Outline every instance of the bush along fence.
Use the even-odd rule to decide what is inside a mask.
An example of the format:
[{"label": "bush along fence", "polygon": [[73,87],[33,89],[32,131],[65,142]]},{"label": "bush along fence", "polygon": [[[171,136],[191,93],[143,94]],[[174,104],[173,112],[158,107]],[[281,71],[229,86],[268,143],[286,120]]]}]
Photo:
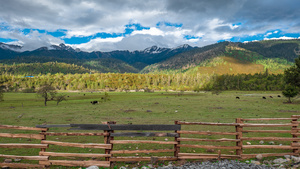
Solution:
[{"label": "bush along fence", "polygon": [[[290,118],[266,118],[246,119],[238,118],[235,123],[216,123],[175,121],[175,125],[161,125],[157,124],[149,125],[117,124],[114,122],[106,122],[102,124],[77,124],[55,125],[38,125],[35,127],[28,127],[5,125],[0,125],[0,132],[5,131],[5,133],[0,133],[0,151],[6,154],[0,154],[0,166],[14,168],[44,168],[55,165],[68,166],[80,166],[85,167],[93,165],[101,167],[110,167],[113,162],[124,161],[148,161],[152,163],[159,161],[193,160],[206,159],[242,159],[253,158],[260,154],[264,157],[290,155],[299,156],[300,143],[299,132],[298,128],[300,115],[294,115]],[[51,132],[48,130],[56,130],[63,127],[68,128],[67,132]],[[86,143],[86,137],[93,136],[93,138],[87,140],[98,143]],[[94,153],[87,153],[81,150],[91,151]],[[26,131],[16,133],[16,131],[25,130]],[[12,154],[23,154],[21,155],[10,155]],[[26,156],[27,152],[31,156]],[[62,142],[57,139],[65,140]],[[69,132],[73,130],[78,132]],[[32,156],[35,152],[36,156]]]}]

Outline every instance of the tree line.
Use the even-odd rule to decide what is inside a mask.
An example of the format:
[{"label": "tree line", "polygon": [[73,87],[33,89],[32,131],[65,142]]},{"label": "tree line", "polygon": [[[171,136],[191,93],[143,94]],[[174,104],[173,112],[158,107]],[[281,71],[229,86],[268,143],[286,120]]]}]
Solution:
[{"label": "tree line", "polygon": [[46,84],[50,84],[57,90],[116,90],[120,91],[127,90],[138,90],[142,89],[161,90],[191,91],[210,90],[283,90],[285,85],[284,79],[282,74],[268,74],[267,70],[265,73],[229,75],[213,75],[197,73],[193,74],[182,73],[174,74],[145,74],[123,73],[125,74],[117,73],[73,74],[61,74],[63,73],[41,75],[37,76],[29,77],[17,75],[4,74],[0,75],[0,84],[5,87],[5,91],[21,91],[31,89],[37,89]]}]

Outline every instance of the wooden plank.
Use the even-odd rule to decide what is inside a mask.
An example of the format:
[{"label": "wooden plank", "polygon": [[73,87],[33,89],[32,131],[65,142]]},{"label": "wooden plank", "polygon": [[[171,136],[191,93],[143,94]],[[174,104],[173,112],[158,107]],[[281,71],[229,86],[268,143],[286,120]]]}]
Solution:
[{"label": "wooden plank", "polygon": [[29,127],[20,126],[6,125],[0,125],[0,129],[10,129],[25,130],[40,131],[48,131],[48,130],[47,128],[43,128]]},{"label": "wooden plank", "polygon": [[242,137],[241,140],[263,140],[278,141],[300,141],[300,138],[294,138],[278,137]]},{"label": "wooden plank", "polygon": [[242,124],[239,126],[246,127],[279,127],[294,126],[298,126],[298,124],[286,123],[288,124],[256,124],[244,123],[246,124]]},{"label": "wooden plank", "polygon": [[213,156],[180,156],[177,158],[181,160],[192,159],[214,159],[218,158],[223,159],[227,159],[240,158],[239,156],[235,155],[234,157],[232,156],[228,156],[224,155],[218,156],[218,154],[217,154]]},{"label": "wooden plank", "polygon": [[[300,149],[300,143],[296,142],[292,142],[291,145],[293,147],[299,147]],[[299,138],[298,137],[298,139],[299,139]]]},{"label": "wooden plank", "polygon": [[240,119],[243,121],[263,121],[278,120],[292,120],[296,119],[297,121],[297,118],[250,118],[248,119]]},{"label": "wooden plank", "polygon": [[111,144],[93,144],[95,143],[89,144],[76,143],[62,142],[52,141],[42,140],[41,143],[44,144],[49,144],[53,145],[66,146],[73,147],[88,148],[96,148],[105,149],[109,149],[111,148]]},{"label": "wooden plank", "polygon": [[34,164],[18,163],[0,163],[1,168],[2,167],[17,168],[23,169],[24,168],[45,168],[45,166],[43,165],[38,164]]},{"label": "wooden plank", "polygon": [[34,160],[38,160],[42,161],[47,160],[50,158],[47,156],[24,156],[8,155],[0,154],[0,158],[6,158],[15,159],[19,159]]},{"label": "wooden plank", "polygon": [[177,131],[177,133],[184,134],[192,134],[207,135],[238,135],[238,133],[236,132],[213,132],[197,131],[185,131],[179,130],[181,131]]},{"label": "wooden plank", "polygon": [[179,121],[178,124],[185,125],[206,125],[221,126],[237,126],[240,124],[238,123],[216,123],[202,122],[185,122]]},{"label": "wooden plank", "polygon": [[214,159],[218,158],[218,155],[213,155],[215,156],[180,156],[177,158],[181,160],[192,159],[196,159],[194,160],[199,159]]},{"label": "wooden plank", "polygon": [[241,140],[238,139],[228,139],[224,138],[220,139],[203,139],[189,138],[178,138],[178,141],[198,141],[213,142],[237,142]]},{"label": "wooden plank", "polygon": [[51,125],[36,125],[37,128],[49,128],[62,127],[71,127],[71,125],[69,124],[55,124]]},{"label": "wooden plank", "polygon": [[51,160],[47,161],[40,161],[40,164],[45,165],[54,165],[71,166],[77,166],[86,167],[93,166],[106,167],[110,167],[110,162],[108,161],[96,161],[92,160],[88,161],[76,161],[60,160]]},{"label": "wooden plank", "polygon": [[[197,153],[180,153],[177,155],[182,156],[209,156],[218,157],[218,154],[211,154]],[[231,155],[221,154],[221,156],[228,157],[239,157],[241,156],[235,155]]]},{"label": "wooden plank", "polygon": [[62,127],[71,127],[71,125],[69,124],[49,124],[47,125],[37,125],[34,127],[41,128],[47,128]]},{"label": "wooden plank", "polygon": [[156,141],[140,140],[111,140],[110,143],[113,144],[131,144],[129,143],[134,144],[145,144],[143,143],[148,144],[177,144],[177,142],[173,141]]},{"label": "wooden plank", "polygon": [[222,146],[206,145],[191,145],[185,144],[181,144],[177,146],[181,147],[185,147],[196,148],[213,149],[241,149],[241,147],[235,146]]},{"label": "wooden plank", "polygon": [[243,145],[242,148],[245,149],[253,149],[257,148],[262,149],[295,149],[291,146],[288,146],[284,145],[286,146],[282,145],[283,146],[277,145]]},{"label": "wooden plank", "polygon": [[300,115],[293,115],[290,117],[299,119],[300,117]]},{"label": "wooden plank", "polygon": [[50,136],[107,136],[110,134],[106,133],[74,133],[62,132],[58,133],[52,132],[44,132],[39,134]]},{"label": "wooden plank", "polygon": [[[297,153],[258,153],[262,155],[262,157],[270,157],[277,156],[281,156],[281,157],[285,155],[293,155],[295,156],[300,154]],[[245,159],[250,158],[254,158],[259,154],[242,154],[242,157],[240,158]]]},{"label": "wooden plank", "polygon": [[243,133],[248,133],[252,132],[259,133],[292,133],[292,131],[290,130],[243,130]]},{"label": "wooden plank", "polygon": [[111,133],[111,136],[121,136],[132,137],[130,136],[137,137],[178,137],[178,134],[176,133],[154,133],[156,132],[152,133],[148,132],[142,133],[143,132],[138,132],[132,133],[134,132],[129,132],[127,133]]},{"label": "wooden plank", "polygon": [[48,148],[48,144],[30,144],[14,143],[3,143],[5,144],[0,144],[0,148]]},{"label": "wooden plank", "polygon": [[[151,157],[113,157],[109,159],[111,160],[109,161],[151,161]],[[163,161],[161,160],[168,161],[175,161],[178,159],[175,157],[154,157],[159,161]]]},{"label": "wooden plank", "polygon": [[4,133],[0,133],[0,137],[16,138],[23,138],[36,139],[41,140],[45,138],[45,137],[44,135],[36,134],[20,134]]},{"label": "wooden plank", "polygon": [[157,150],[114,150],[109,153],[114,154],[124,154],[139,153],[152,153],[167,152],[173,152],[176,150],[172,149],[159,149]]},{"label": "wooden plank", "polygon": [[300,136],[300,133],[291,133],[295,136]]},{"label": "wooden plank", "polygon": [[103,124],[71,124],[71,127],[76,127],[78,128],[73,128],[70,130],[108,130],[106,131],[113,130],[154,130],[158,131],[175,130],[179,130],[181,129],[181,125],[159,125],[161,124],[153,125],[132,125],[114,124],[109,124],[111,125]]},{"label": "wooden plank", "polygon": [[47,156],[62,157],[89,157],[93,158],[94,156],[94,158],[107,157],[111,157],[111,155],[109,154],[103,154],[87,153],[65,153],[49,152],[39,152],[39,155],[42,156]]}]

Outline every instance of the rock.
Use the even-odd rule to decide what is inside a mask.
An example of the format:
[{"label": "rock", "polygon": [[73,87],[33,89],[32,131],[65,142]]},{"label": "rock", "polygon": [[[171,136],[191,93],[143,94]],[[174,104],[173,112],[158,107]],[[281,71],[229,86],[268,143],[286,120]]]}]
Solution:
[{"label": "rock", "polygon": [[20,159],[14,159],[14,162],[20,162],[22,160]]},{"label": "rock", "polygon": [[291,156],[289,155],[285,155],[283,156],[287,159],[291,159]]},{"label": "rock", "polygon": [[264,144],[264,141],[260,141],[259,144]]},{"label": "rock", "polygon": [[97,166],[90,166],[85,169],[99,169],[99,167]]},{"label": "rock", "polygon": [[144,166],[142,166],[141,169],[148,169],[148,167]]},{"label": "rock", "polygon": [[270,145],[274,145],[275,143],[272,141],[269,142]]},{"label": "rock", "polygon": [[122,166],[118,169],[126,169],[126,167]]},{"label": "rock", "polygon": [[258,154],[257,156],[256,154],[256,159],[260,160],[264,159],[263,158],[262,154]]},{"label": "rock", "polygon": [[273,163],[280,164],[284,163],[289,161],[289,160],[281,158],[280,158],[273,160]]},{"label": "rock", "polygon": [[146,112],[153,112],[151,110],[147,110]]},{"label": "rock", "polygon": [[251,145],[251,143],[250,142],[246,142],[247,145]]},{"label": "rock", "polygon": [[12,163],[12,159],[6,159],[5,158],[4,163]]},{"label": "rock", "polygon": [[253,164],[260,165],[261,163],[259,161],[251,160],[252,165]]},{"label": "rock", "polygon": [[163,140],[168,141],[168,138],[166,138]]},{"label": "rock", "polygon": [[291,159],[296,163],[300,162],[300,157],[292,156],[291,155]]}]

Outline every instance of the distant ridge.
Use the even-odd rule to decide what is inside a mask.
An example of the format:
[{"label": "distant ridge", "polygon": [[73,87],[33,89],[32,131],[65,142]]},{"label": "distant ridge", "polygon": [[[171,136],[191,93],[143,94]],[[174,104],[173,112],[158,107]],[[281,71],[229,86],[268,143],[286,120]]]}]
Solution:
[{"label": "distant ridge", "polygon": [[[118,73],[177,73],[181,72],[194,73],[203,73],[205,72],[209,74],[219,72],[235,74],[242,70],[242,66],[247,66],[248,73],[260,72],[268,69],[273,73],[282,73],[284,69],[293,64],[295,58],[298,58],[297,53],[300,49],[300,39],[292,40],[270,40],[244,43],[222,42],[202,47],[192,47],[186,44],[173,48],[165,48],[154,46],[141,50],[133,51],[119,50],[108,52],[95,51],[91,52],[85,52],[71,47],[64,44],[54,45],[47,47],[43,47],[30,51],[21,52],[21,46],[0,43],[0,63],[9,65],[13,64],[28,63],[41,63],[56,62],[76,65],[81,66],[85,69],[92,72],[100,72],[105,73],[109,72]],[[230,64],[235,65],[230,68]]]}]

